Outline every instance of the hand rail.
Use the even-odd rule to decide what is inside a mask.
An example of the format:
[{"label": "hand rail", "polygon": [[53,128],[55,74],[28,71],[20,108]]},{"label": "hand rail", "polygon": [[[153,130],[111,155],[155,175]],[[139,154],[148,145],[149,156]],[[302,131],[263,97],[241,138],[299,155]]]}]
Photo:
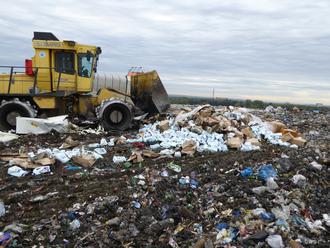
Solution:
[{"label": "hand rail", "polygon": [[[25,75],[26,71],[22,72],[14,71],[14,69],[23,69],[29,68],[33,70],[34,76],[33,83],[33,87],[31,90],[35,95],[37,90],[38,77],[40,73],[41,70],[46,69],[50,70],[54,69],[55,71],[56,67],[37,67],[17,66],[8,66],[4,65],[6,66],[0,66],[0,69],[9,68],[10,70],[9,74],[8,87],[7,94],[10,94],[12,85],[16,80],[14,82],[14,76],[12,75],[16,75],[15,78],[16,79],[18,74],[18,78],[19,78],[19,74]],[[56,72],[59,73],[58,80],[57,78],[56,92],[59,91],[61,81],[62,73],[63,72]],[[51,92],[53,92],[53,85],[55,82],[54,83],[51,77],[49,82],[50,84]],[[29,80],[19,79],[16,81],[21,82],[32,82]],[[0,79],[0,82],[5,82],[8,80],[4,80]],[[48,82],[48,80],[42,81],[42,80],[38,82]],[[73,75],[78,73],[75,70]]]},{"label": "hand rail", "polygon": [[12,66],[10,69],[9,83],[8,86],[8,95],[10,93],[12,81],[13,71],[14,68]]},{"label": "hand rail", "polygon": [[[22,69],[23,68],[28,68],[25,66],[0,66],[0,68],[18,68]],[[57,69],[54,67],[27,67],[29,68],[36,69],[34,68],[45,69]]]}]

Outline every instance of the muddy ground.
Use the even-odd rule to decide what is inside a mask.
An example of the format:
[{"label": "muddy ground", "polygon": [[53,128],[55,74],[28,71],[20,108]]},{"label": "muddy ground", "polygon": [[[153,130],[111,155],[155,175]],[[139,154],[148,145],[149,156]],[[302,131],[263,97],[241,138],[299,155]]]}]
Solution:
[{"label": "muddy ground", "polygon": [[[140,164],[126,165],[112,163],[112,155],[123,155],[129,157],[134,146],[126,144],[108,148],[108,153],[91,168],[74,171],[68,171],[64,169],[65,164],[58,162],[52,167],[52,174],[36,176],[28,175],[22,178],[15,178],[7,175],[6,163],[2,163],[0,178],[0,198],[4,203],[7,212],[0,220],[2,230],[6,225],[17,224],[7,247],[30,247],[34,245],[48,247],[192,247],[227,247],[231,246],[246,247],[268,247],[264,237],[253,239],[253,235],[265,230],[269,234],[273,232],[281,235],[286,246],[292,247],[292,240],[299,239],[304,247],[325,247],[330,243],[329,228],[323,223],[324,230],[318,231],[312,230],[303,225],[288,219],[290,230],[278,227],[274,222],[261,220],[257,217],[247,217],[254,208],[261,207],[270,212],[273,207],[279,206],[281,201],[294,202],[300,209],[294,214],[302,218],[308,215],[314,220],[323,219],[322,214],[330,214],[329,181],[329,150],[330,146],[329,113],[299,112],[284,111],[269,113],[259,111],[255,113],[264,119],[284,121],[290,128],[299,130],[309,140],[305,148],[293,149],[263,143],[260,151],[243,152],[232,150],[228,152],[196,154],[192,157],[152,159],[148,158]],[[8,146],[0,145],[1,152],[35,151],[39,147],[59,147],[69,134],[28,135],[12,142]],[[265,163],[274,165],[278,172],[278,190],[257,195],[250,189],[265,184],[255,177],[243,178],[239,173],[245,167],[257,168]],[[238,229],[241,233],[228,244],[216,243],[217,223],[227,223],[230,227]],[[98,142],[102,139],[120,135],[112,133],[99,135],[81,135],[76,133],[71,135],[74,139],[86,144]],[[180,176],[188,176],[196,178],[198,184],[196,189],[179,183]],[[171,161],[183,168],[180,173],[167,169],[169,177],[159,175]],[[295,185],[291,179],[297,173],[304,175],[307,179],[306,184],[302,186]],[[309,164],[313,161],[323,164],[322,170],[317,170]],[[143,175],[146,185],[139,185],[140,179],[136,175]],[[73,228],[73,220],[79,220],[80,228]],[[133,132],[123,134],[127,137]]]}]

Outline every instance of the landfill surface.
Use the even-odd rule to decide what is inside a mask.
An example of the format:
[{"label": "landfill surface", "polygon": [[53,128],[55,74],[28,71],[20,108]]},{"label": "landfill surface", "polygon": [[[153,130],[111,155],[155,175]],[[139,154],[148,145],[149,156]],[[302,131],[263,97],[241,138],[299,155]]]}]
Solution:
[{"label": "landfill surface", "polygon": [[[174,106],[170,115],[153,117],[144,121],[140,128],[121,133],[105,132],[95,129],[78,129],[63,133],[54,132],[36,135],[5,136],[13,140],[0,143],[1,172],[0,189],[0,247],[201,247],[327,247],[330,242],[329,191],[330,112],[306,111],[296,109],[292,111],[269,107],[265,110],[243,110],[223,108],[217,115],[213,107],[188,106]],[[263,130],[259,124],[250,126],[244,120],[244,115],[252,115],[260,118],[263,123],[276,121],[285,125],[289,133],[272,134]],[[63,148],[71,152],[63,154]],[[295,138],[299,144],[292,143]],[[186,113],[198,115],[194,117]]]}]

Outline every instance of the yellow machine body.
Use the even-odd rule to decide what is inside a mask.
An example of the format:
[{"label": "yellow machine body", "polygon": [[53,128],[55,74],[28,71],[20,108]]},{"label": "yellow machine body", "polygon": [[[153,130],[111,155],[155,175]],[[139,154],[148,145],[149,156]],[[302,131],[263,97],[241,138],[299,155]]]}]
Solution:
[{"label": "yellow machine body", "polygon": [[[151,113],[164,111],[168,105],[167,93],[162,84],[156,71],[131,75],[131,93],[124,93],[108,87],[99,89],[96,93],[93,90],[93,84],[97,67],[98,57],[101,52],[99,47],[81,44],[74,41],[60,41],[51,33],[35,32],[32,44],[36,54],[29,60],[26,60],[25,65],[20,67],[6,66],[0,66],[1,70],[7,69],[7,73],[0,75],[0,119],[23,115],[35,116],[34,112],[38,115],[45,114],[48,116],[59,114],[67,114],[69,111],[79,116],[83,116],[89,118],[97,116],[102,119],[101,113],[112,114],[104,109],[107,107],[105,103],[112,99],[119,99],[123,103],[121,107],[119,102],[115,100],[113,109],[127,114],[127,109],[132,110],[129,106],[138,107],[144,111]],[[16,101],[27,102],[32,106],[23,106],[25,104]],[[9,102],[3,109],[1,102]],[[99,106],[103,107],[97,114],[96,110]],[[6,124],[0,122],[0,128]],[[113,113],[111,119],[117,118]],[[19,109],[15,113],[15,106]],[[14,98],[16,102],[12,102]]]}]

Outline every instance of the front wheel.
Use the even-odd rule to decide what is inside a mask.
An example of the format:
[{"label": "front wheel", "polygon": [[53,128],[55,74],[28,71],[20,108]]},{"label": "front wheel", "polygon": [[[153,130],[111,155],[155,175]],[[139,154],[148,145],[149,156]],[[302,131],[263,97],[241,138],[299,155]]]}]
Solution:
[{"label": "front wheel", "polygon": [[19,117],[35,117],[36,115],[36,110],[34,110],[32,106],[27,102],[22,102],[17,100],[13,100],[6,102],[6,101],[1,104],[0,109],[0,129],[3,131],[8,131],[14,129],[16,129],[16,118]]},{"label": "front wheel", "polygon": [[104,128],[106,130],[124,130],[128,129],[131,125],[132,121],[132,112],[130,106],[124,102],[123,102],[119,100],[109,100],[111,101],[104,102],[100,107],[98,112],[98,116],[100,120],[101,124]]}]

